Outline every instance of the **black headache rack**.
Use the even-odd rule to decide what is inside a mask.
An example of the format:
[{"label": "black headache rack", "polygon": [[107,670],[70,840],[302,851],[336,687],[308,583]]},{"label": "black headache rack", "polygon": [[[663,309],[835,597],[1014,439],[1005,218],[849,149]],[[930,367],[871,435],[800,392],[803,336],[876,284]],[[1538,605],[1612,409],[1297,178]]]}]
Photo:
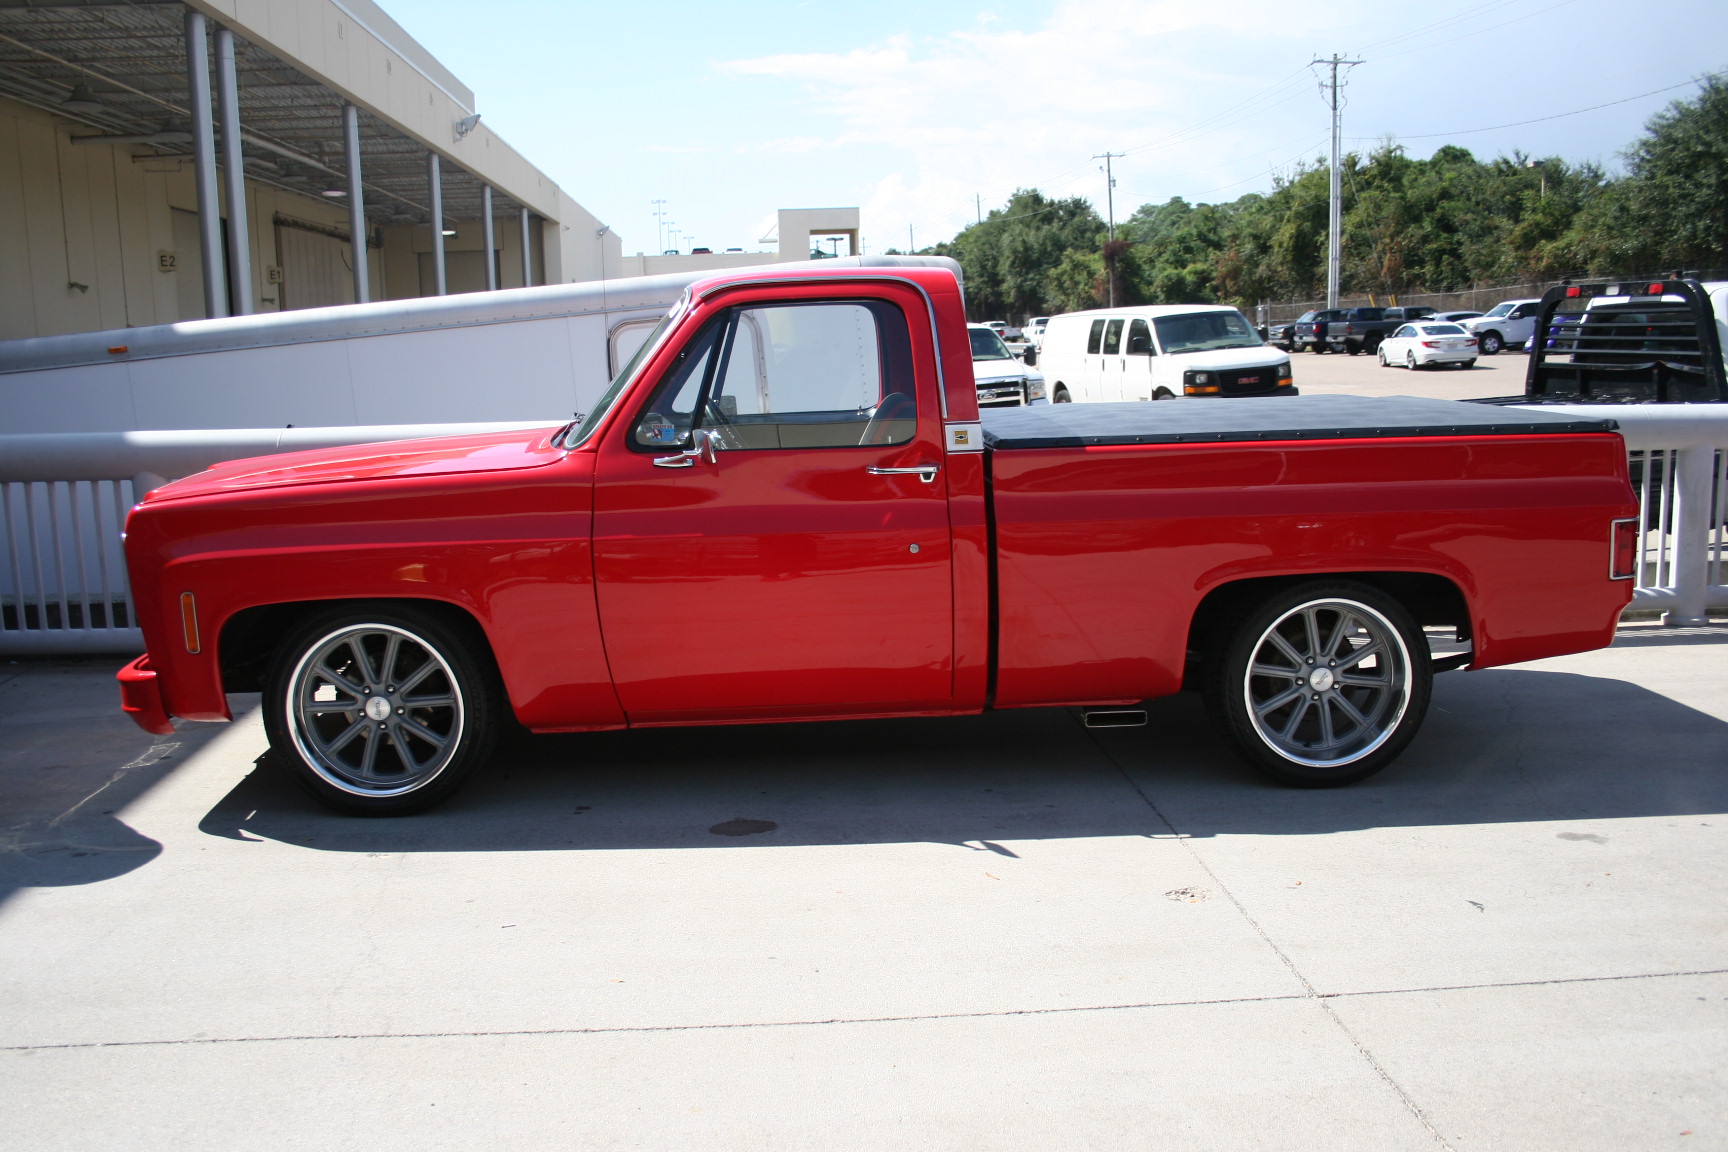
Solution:
[{"label": "black headache rack", "polygon": [[1696,279],[1674,279],[1557,286],[1544,294],[1527,364],[1525,396],[1478,400],[1486,404],[1728,402],[1728,386],[1716,321],[1707,292]]}]

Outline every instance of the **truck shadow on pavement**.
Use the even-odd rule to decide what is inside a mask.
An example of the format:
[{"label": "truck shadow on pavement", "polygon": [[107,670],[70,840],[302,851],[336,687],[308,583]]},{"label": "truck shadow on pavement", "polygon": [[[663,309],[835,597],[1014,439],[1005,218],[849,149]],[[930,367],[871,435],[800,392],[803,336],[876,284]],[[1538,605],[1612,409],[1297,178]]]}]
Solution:
[{"label": "truck shadow on pavement", "polygon": [[[114,879],[145,865],[160,854],[163,845],[131,828],[116,814],[163,781],[221,730],[213,725],[194,725],[160,739],[141,732],[114,706],[113,671],[107,660],[28,660],[9,664],[10,675],[0,676],[0,798],[0,902],[19,888],[79,885]],[[106,706],[92,715],[89,700],[100,699]]]},{"label": "truck shadow on pavement", "polygon": [[1198,699],[1190,694],[1153,702],[1147,729],[1087,731],[1073,710],[1005,711],[977,717],[678,729],[524,738],[511,745],[448,803],[425,814],[384,820],[338,816],[323,809],[265,763],[246,776],[200,823],[205,834],[242,840],[265,839],[329,851],[376,852],[655,849],[933,841],[1012,856],[1014,841],[1074,837],[1254,834],[1297,835],[1377,827],[1600,819],[1728,811],[1728,723],[1623,680],[1516,668],[1439,677],[1426,727],[1410,750],[1383,773],[1349,789],[1309,791],[1271,785],[1234,758],[1210,731]]}]

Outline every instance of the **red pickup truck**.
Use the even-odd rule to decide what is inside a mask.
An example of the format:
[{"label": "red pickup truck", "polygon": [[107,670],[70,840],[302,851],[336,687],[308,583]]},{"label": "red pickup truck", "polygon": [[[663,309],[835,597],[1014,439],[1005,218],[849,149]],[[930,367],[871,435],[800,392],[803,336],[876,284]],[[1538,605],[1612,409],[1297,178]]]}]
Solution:
[{"label": "red pickup truck", "polygon": [[1423,717],[1434,671],[1505,664],[1604,646],[1629,598],[1635,511],[1622,442],[1610,421],[1429,400],[1320,397],[1043,406],[979,413],[960,287],[944,269],[812,270],[729,274],[694,285],[590,412],[565,428],[310,451],[226,463],[150,492],[129,516],[126,551],[148,653],[120,672],[124,708],[148,731],[231,717],[225,693],[259,691],[274,759],[323,800],[348,811],[388,815],[436,803],[485,761],[507,724],[537,732],[971,713],[987,709],[1075,706],[1096,723],[1142,719],[1141,701],[1198,687],[1224,738],[1272,777],[1300,786],[1343,785],[1376,771],[1408,745]]}]

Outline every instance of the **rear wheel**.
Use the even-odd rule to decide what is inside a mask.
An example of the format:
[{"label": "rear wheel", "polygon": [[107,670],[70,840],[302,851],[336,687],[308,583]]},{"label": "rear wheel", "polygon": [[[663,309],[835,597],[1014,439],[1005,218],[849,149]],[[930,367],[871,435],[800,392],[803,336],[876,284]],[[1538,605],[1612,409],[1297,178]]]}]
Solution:
[{"label": "rear wheel", "polygon": [[1405,365],[1408,370],[1415,371],[1419,366],[1413,351],[1406,354],[1406,363]]},{"label": "rear wheel", "polygon": [[1458,363],[1458,367],[1465,370],[1474,369],[1476,361],[1473,359],[1469,359]]},{"label": "rear wheel", "polygon": [[340,810],[361,815],[395,815],[420,810],[447,798],[492,751],[502,696],[484,644],[434,612],[413,606],[386,605],[373,609],[348,606],[320,614],[291,633],[278,650],[264,695],[265,724],[275,760],[315,797]]},{"label": "rear wheel", "polygon": [[1347,581],[1314,581],[1277,592],[1245,615],[1223,641],[1204,684],[1207,707],[1215,726],[1245,759],[1272,778],[1298,787],[1332,787],[1356,782],[1383,768],[1403,751],[1420,727],[1429,700],[1432,672],[1424,634],[1400,603],[1370,586]]}]

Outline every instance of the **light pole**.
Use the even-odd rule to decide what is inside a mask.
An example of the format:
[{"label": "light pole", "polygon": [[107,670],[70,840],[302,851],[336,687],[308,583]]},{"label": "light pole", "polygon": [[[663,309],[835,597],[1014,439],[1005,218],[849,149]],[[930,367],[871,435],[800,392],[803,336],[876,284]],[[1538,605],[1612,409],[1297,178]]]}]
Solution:
[{"label": "light pole", "polygon": [[657,247],[663,253],[665,246],[666,211],[665,206],[668,202],[664,199],[655,199],[651,201],[653,207],[652,214],[657,220]]}]

